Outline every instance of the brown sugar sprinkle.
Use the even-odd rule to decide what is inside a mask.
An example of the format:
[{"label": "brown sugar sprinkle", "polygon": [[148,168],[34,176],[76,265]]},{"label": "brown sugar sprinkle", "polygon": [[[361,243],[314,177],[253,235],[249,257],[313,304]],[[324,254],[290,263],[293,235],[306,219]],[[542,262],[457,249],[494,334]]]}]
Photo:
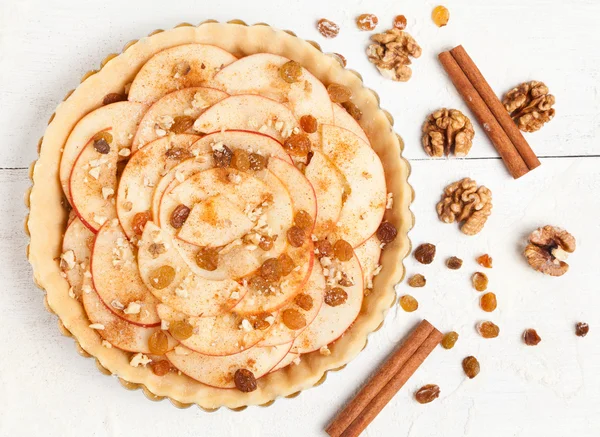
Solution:
[{"label": "brown sugar sprinkle", "polygon": [[450,15],[449,10],[445,7],[440,5],[434,8],[432,12],[432,19],[436,26],[441,27],[446,26],[449,20]]},{"label": "brown sugar sprinkle", "polygon": [[273,238],[268,236],[261,236],[260,240],[258,244],[259,248],[264,251],[267,251],[271,250],[274,244]]},{"label": "brown sugar sprinkle", "polygon": [[277,258],[272,258],[265,260],[261,266],[260,271],[260,275],[267,281],[272,283],[278,281],[281,276],[281,272],[279,262]]},{"label": "brown sugar sprinkle", "polygon": [[462,365],[464,371],[467,377],[471,379],[475,378],[480,372],[480,365],[477,359],[473,356],[468,356],[463,360]]},{"label": "brown sugar sprinkle", "polygon": [[488,268],[492,268],[493,263],[493,259],[487,253],[476,258],[477,263],[483,267]]},{"label": "brown sugar sprinkle", "polygon": [[495,294],[491,292],[488,292],[481,296],[480,301],[480,305],[481,309],[487,312],[493,312],[497,307],[497,299]]},{"label": "brown sugar sprinkle", "polygon": [[251,153],[249,156],[250,168],[251,170],[256,171],[260,171],[266,168],[268,163],[268,158],[261,155],[257,153]]},{"label": "brown sugar sprinkle", "polygon": [[440,394],[440,387],[434,384],[429,384],[420,388],[415,394],[415,399],[421,404],[425,404],[429,403],[438,398]]},{"label": "brown sugar sprinkle", "polygon": [[214,149],[212,153],[214,162],[216,167],[222,168],[230,166],[232,160],[233,154],[232,150],[224,144],[221,148]]},{"label": "brown sugar sprinkle", "polygon": [[339,33],[339,26],[333,22],[327,19],[323,18],[317,21],[317,27],[318,30],[324,37],[329,38],[335,38]]},{"label": "brown sugar sprinkle", "polygon": [[312,145],[310,139],[306,133],[296,133],[298,134],[293,134],[286,138],[283,145],[285,150],[289,153],[294,156],[301,157],[305,157],[311,150]]},{"label": "brown sugar sprinkle", "polygon": [[154,289],[163,289],[169,286],[173,281],[176,275],[175,269],[171,266],[167,265],[164,265],[153,270],[149,277],[150,283]]},{"label": "brown sugar sprinkle", "polygon": [[123,101],[127,100],[127,95],[122,93],[110,93],[106,95],[105,95],[103,99],[103,105],[108,105],[114,103]]},{"label": "brown sugar sprinkle", "polygon": [[332,83],[327,86],[327,90],[332,102],[337,103],[343,103],[349,101],[352,96],[352,92],[351,89],[344,85],[339,84],[335,83]]},{"label": "brown sugar sprinkle", "polygon": [[93,139],[93,146],[96,151],[101,154],[108,154],[110,150],[110,144],[113,140],[113,136],[109,133],[105,131],[99,132],[93,136],[92,141]]},{"label": "brown sugar sprinkle", "polygon": [[414,256],[417,261],[423,264],[430,264],[433,262],[436,252],[436,246],[432,244],[428,243],[424,243],[417,247],[414,253]]},{"label": "brown sugar sprinkle", "polygon": [[342,288],[338,287],[333,287],[335,288],[328,289],[325,294],[324,300],[327,305],[334,307],[344,304],[347,301],[348,295]]},{"label": "brown sugar sprinkle", "polygon": [[333,247],[331,243],[327,240],[318,240],[315,244],[315,248],[318,253],[316,254],[320,257],[332,257],[334,252],[333,251]]},{"label": "brown sugar sprinkle", "polygon": [[182,320],[177,321],[171,321],[169,325],[169,331],[174,338],[178,340],[185,340],[189,338],[193,335],[193,327],[188,321]]},{"label": "brown sugar sprinkle", "polygon": [[461,268],[463,263],[463,260],[457,257],[453,256],[449,258],[448,258],[446,262],[446,266],[450,269],[455,270],[457,270]]},{"label": "brown sugar sprinkle", "polygon": [[304,315],[295,309],[287,309],[282,312],[282,321],[286,327],[292,330],[297,330],[305,327],[307,323]]},{"label": "brown sugar sprinkle", "polygon": [[242,149],[235,149],[233,153],[231,164],[232,167],[238,170],[242,171],[246,171],[250,169],[250,160],[248,152]]},{"label": "brown sugar sprinkle", "polygon": [[482,337],[487,339],[494,338],[498,337],[500,330],[500,328],[491,321],[483,321],[477,325],[477,330]]},{"label": "brown sugar sprinkle", "polygon": [[455,345],[459,337],[459,335],[456,331],[452,331],[447,333],[443,336],[441,343],[442,347],[446,349],[452,349]]},{"label": "brown sugar sprinkle", "polygon": [[168,160],[169,159],[179,161],[193,157],[190,151],[186,149],[179,147],[173,147],[169,149],[165,152],[165,155]]},{"label": "brown sugar sprinkle", "polygon": [[163,360],[159,361],[153,361],[151,364],[151,368],[153,373],[158,376],[163,376],[169,373],[171,369],[171,365],[169,361],[167,360]]},{"label": "brown sugar sprinkle", "polygon": [[287,232],[287,239],[290,244],[294,247],[301,247],[306,239],[305,231],[301,228],[297,226],[292,226]]},{"label": "brown sugar sprinkle", "polygon": [[246,369],[237,369],[234,375],[234,383],[237,389],[242,392],[246,393],[254,391],[257,389],[257,383],[256,379],[254,375],[250,370]]},{"label": "brown sugar sprinkle", "polygon": [[162,331],[156,331],[149,337],[148,342],[148,347],[151,354],[158,355],[164,355],[168,350],[168,338],[166,334]]},{"label": "brown sugar sprinkle", "polygon": [[217,269],[218,265],[219,256],[218,252],[216,248],[202,247],[204,248],[200,248],[195,257],[196,263],[200,268],[209,271],[213,271]]},{"label": "brown sugar sprinkle", "polygon": [[399,301],[400,305],[404,311],[409,312],[413,312],[418,309],[418,302],[413,296],[409,295],[405,295],[401,297]]},{"label": "brown sugar sprinkle", "polygon": [[580,337],[584,337],[588,334],[589,330],[589,326],[588,323],[582,322],[578,322],[576,325],[576,335]]},{"label": "brown sugar sprinkle", "polygon": [[180,134],[184,133],[190,129],[194,125],[195,120],[192,116],[176,116],[172,125],[171,126],[170,131],[176,134]]},{"label": "brown sugar sprinkle", "polygon": [[354,252],[352,246],[346,241],[342,239],[336,241],[333,247],[333,250],[335,258],[342,262],[349,261],[353,256]]},{"label": "brown sugar sprinkle", "polygon": [[172,227],[176,229],[180,229],[183,225],[187,219],[190,213],[190,208],[183,204],[179,204],[173,211],[170,218],[170,223]]},{"label": "brown sugar sprinkle", "polygon": [[397,234],[397,230],[395,226],[387,221],[385,221],[380,224],[376,233],[376,234],[381,243],[385,244],[389,244],[396,238]]},{"label": "brown sugar sprinkle", "polygon": [[309,213],[307,211],[303,210],[298,210],[294,218],[294,223],[301,228],[305,230],[311,229],[312,228],[314,223],[313,219]]},{"label": "brown sugar sprinkle", "polygon": [[523,340],[526,345],[530,346],[534,346],[538,345],[541,341],[542,340],[535,329],[528,329],[524,331],[523,336]]},{"label": "brown sugar sprinkle", "polygon": [[341,104],[346,110],[355,120],[359,121],[362,117],[362,112],[355,104],[350,101],[345,102]]},{"label": "brown sugar sprinkle", "polygon": [[472,276],[472,284],[474,288],[478,291],[485,291],[487,288],[489,281],[487,275],[481,272],[475,272]]},{"label": "brown sugar sprinkle", "polygon": [[313,133],[317,131],[318,125],[316,118],[311,115],[303,115],[300,119],[300,125],[304,132],[309,133]]},{"label": "brown sugar sprinkle", "polygon": [[313,300],[311,296],[305,293],[300,293],[295,297],[294,301],[297,306],[306,311],[308,311],[312,309],[313,305]]},{"label": "brown sugar sprinkle", "polygon": [[294,83],[299,81],[302,74],[302,67],[297,61],[290,60],[282,65],[279,70],[279,75],[285,82],[290,83]]},{"label": "brown sugar sprinkle", "polygon": [[405,16],[403,15],[398,15],[394,18],[393,23],[393,27],[400,30],[404,30],[406,28],[407,24],[407,20]]},{"label": "brown sugar sprinkle", "polygon": [[145,211],[143,212],[139,212],[135,214],[132,220],[132,229],[135,235],[140,236],[142,235],[145,226],[147,222],[151,219],[151,215],[149,211]]},{"label": "brown sugar sprinkle", "polygon": [[356,19],[356,24],[359,29],[363,31],[369,31],[375,29],[378,23],[378,17],[373,14],[360,14]]},{"label": "brown sugar sprinkle", "polygon": [[414,274],[408,281],[408,285],[412,287],[418,288],[423,287],[426,285],[426,278],[421,274]]}]

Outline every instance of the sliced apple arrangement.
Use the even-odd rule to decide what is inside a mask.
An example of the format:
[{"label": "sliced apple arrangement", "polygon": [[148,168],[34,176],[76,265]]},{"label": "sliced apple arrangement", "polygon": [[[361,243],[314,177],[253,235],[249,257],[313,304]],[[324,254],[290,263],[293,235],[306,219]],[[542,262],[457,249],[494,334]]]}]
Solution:
[{"label": "sliced apple arrangement", "polygon": [[191,44],[167,49],[153,56],[138,72],[129,88],[128,100],[102,106],[81,119],[65,142],[59,177],[74,213],[65,232],[60,263],[70,287],[70,296],[81,302],[103,345],[136,354],[130,363],[135,366],[148,364],[159,377],[174,369],[206,385],[249,392],[257,388],[257,379],[298,363],[304,353],[329,353],[328,346],[345,333],[359,315],[365,293],[378,271],[381,248],[396,236],[392,224],[382,221],[389,199],[382,165],[359,124],[340,104],[351,97],[341,84],[327,87],[298,63],[266,52],[239,58],[215,46]]}]

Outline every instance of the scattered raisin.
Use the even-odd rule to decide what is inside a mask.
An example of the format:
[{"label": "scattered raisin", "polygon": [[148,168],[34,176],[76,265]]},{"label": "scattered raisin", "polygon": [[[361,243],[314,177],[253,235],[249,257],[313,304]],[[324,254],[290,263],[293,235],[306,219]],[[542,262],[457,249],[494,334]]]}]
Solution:
[{"label": "scattered raisin", "polygon": [[246,393],[254,391],[257,389],[257,384],[256,379],[251,371],[247,369],[237,369],[234,375],[234,382],[237,389],[242,392]]},{"label": "scattered raisin", "polygon": [[378,17],[373,14],[360,14],[356,19],[356,24],[359,29],[365,31],[369,31],[375,29],[378,23]]},{"label": "scattered raisin", "polygon": [[294,247],[301,247],[303,244],[306,236],[304,230],[297,226],[292,226],[287,232],[287,239],[290,244]]},{"label": "scattered raisin", "polygon": [[163,289],[167,287],[172,283],[174,279],[176,274],[175,270],[172,266],[164,265],[153,270],[149,277],[150,283],[154,289]]},{"label": "scattered raisin", "polygon": [[433,262],[436,252],[436,246],[429,243],[425,243],[418,246],[414,253],[414,256],[417,261],[423,264],[430,264]]},{"label": "scattered raisin", "polygon": [[434,384],[429,384],[420,388],[415,394],[415,398],[420,404],[424,404],[429,403],[438,398],[440,394],[440,387]]},{"label": "scattered raisin", "polygon": [[441,27],[446,26],[449,20],[449,10],[445,7],[440,5],[440,6],[435,7],[432,12],[432,19],[436,26]]},{"label": "scattered raisin", "polygon": [[193,335],[193,327],[188,321],[182,320],[172,321],[169,324],[169,331],[174,338],[178,340],[185,340],[189,338]]},{"label": "scattered raisin", "polygon": [[264,251],[268,251],[271,250],[274,244],[273,238],[272,238],[268,236],[261,236],[260,240],[258,244],[259,248]]},{"label": "scattered raisin", "polygon": [[354,252],[352,246],[346,241],[342,239],[336,241],[333,247],[333,250],[335,258],[342,262],[349,261],[353,256]]},{"label": "scattered raisin", "polygon": [[452,331],[447,333],[443,336],[441,343],[442,347],[446,349],[452,349],[455,345],[459,337],[459,335],[456,331]]},{"label": "scattered raisin", "polygon": [[300,293],[295,297],[294,301],[297,306],[306,311],[308,311],[312,309],[313,305],[313,301],[312,297],[308,294],[304,293]]},{"label": "scattered raisin", "polygon": [[487,289],[488,283],[489,282],[488,278],[484,273],[480,272],[477,272],[472,275],[472,283],[474,288],[478,291],[484,291]]},{"label": "scattered raisin", "polygon": [[233,153],[229,147],[224,145],[219,148],[215,148],[212,153],[214,162],[217,167],[222,168],[230,166],[233,157]]},{"label": "scattered raisin", "polygon": [[151,364],[151,368],[153,373],[158,376],[163,376],[169,373],[171,368],[171,363],[167,360],[161,360],[159,361],[153,361]]},{"label": "scattered raisin", "polygon": [[294,223],[301,228],[305,230],[311,229],[313,227],[314,221],[310,214],[307,211],[303,210],[299,210],[295,215],[294,219]]},{"label": "scattered raisin", "polygon": [[339,31],[339,26],[333,22],[329,20],[323,18],[317,21],[317,27],[318,30],[324,37],[329,38],[334,38],[338,35]]},{"label": "scattered raisin", "polygon": [[176,229],[180,229],[183,225],[187,219],[190,213],[190,208],[183,204],[179,204],[173,211],[171,215],[170,222],[171,226]]},{"label": "scattered raisin", "polygon": [[286,327],[292,330],[297,330],[305,327],[307,323],[305,316],[295,309],[287,309],[282,312],[282,321]]},{"label": "scattered raisin", "polygon": [[463,260],[454,256],[447,259],[446,264],[448,268],[453,270],[457,270],[461,268],[463,263]]},{"label": "scattered raisin", "polygon": [[409,295],[405,295],[401,297],[399,301],[400,305],[404,311],[409,312],[413,312],[418,309],[418,302],[413,296]]},{"label": "scattered raisin", "polygon": [[151,215],[149,211],[140,212],[135,214],[132,220],[132,229],[135,235],[140,236],[142,235],[145,226],[147,222],[151,219]]},{"label": "scattered raisin", "polygon": [[393,27],[400,30],[404,30],[406,28],[407,24],[407,20],[405,16],[403,15],[398,15],[394,18],[393,23]]},{"label": "scattered raisin", "polygon": [[350,278],[349,278],[345,272],[341,272],[341,277],[338,281],[338,284],[345,287],[349,287],[354,285],[354,281]]},{"label": "scattered raisin", "polygon": [[300,125],[304,132],[309,133],[313,133],[317,131],[318,125],[316,118],[311,115],[305,115],[300,118]]},{"label": "scattered raisin", "polygon": [[480,303],[481,309],[487,312],[492,312],[496,309],[497,305],[497,301],[495,293],[489,292],[481,296]]},{"label": "scattered raisin", "polygon": [[348,101],[352,97],[352,93],[351,89],[344,85],[339,84],[335,83],[332,83],[327,86],[327,90],[332,102],[337,103],[343,103]]},{"label": "scattered raisin", "polygon": [[295,268],[295,264],[291,257],[286,253],[282,253],[278,258],[280,273],[281,271],[281,276],[286,276],[290,274],[293,270]]},{"label": "scattered raisin", "polygon": [[268,159],[265,157],[257,153],[251,153],[249,156],[249,161],[250,169],[254,171],[260,171],[266,168],[268,163]]},{"label": "scattered raisin", "polygon": [[233,153],[231,164],[232,167],[240,171],[246,171],[250,169],[250,158],[248,152],[242,149],[235,149]]},{"label": "scattered raisin", "polygon": [[423,287],[426,285],[426,278],[421,274],[416,274],[409,278],[408,283],[409,286],[418,288]]},{"label": "scattered raisin", "polygon": [[467,377],[471,379],[475,378],[479,374],[480,370],[480,365],[477,359],[472,356],[468,356],[463,360],[462,365],[464,371]]},{"label": "scattered raisin", "polygon": [[531,346],[535,346],[540,343],[542,339],[541,338],[538,334],[535,329],[528,329],[524,331],[523,335],[523,339],[526,345]]},{"label": "scattered raisin", "polygon": [[191,158],[192,156],[191,152],[189,150],[179,147],[173,147],[169,149],[165,152],[166,159],[167,158],[168,159],[180,161],[186,159]]},{"label": "scattered raisin", "polygon": [[269,283],[263,278],[260,276],[253,276],[249,281],[249,285],[251,289],[257,292],[262,293],[269,291],[270,287]]},{"label": "scattered raisin", "polygon": [[389,244],[391,242],[396,238],[397,234],[397,230],[394,225],[389,222],[385,221],[380,224],[380,225],[376,232],[377,236],[381,243],[385,244]]},{"label": "scattered raisin", "polygon": [[495,338],[499,336],[500,328],[491,321],[480,322],[477,326],[477,330],[483,338]]},{"label": "scattered raisin", "polygon": [[335,287],[327,290],[325,294],[324,300],[327,305],[334,307],[338,306],[345,303],[347,301],[348,295],[343,289],[339,287]]},{"label": "scattered raisin", "polygon": [[202,247],[204,248],[200,248],[195,257],[197,265],[202,269],[209,271],[213,271],[217,269],[218,265],[219,256],[218,252],[216,248]]},{"label": "scattered raisin", "polygon": [[94,135],[93,139],[93,146],[96,151],[101,154],[108,154],[110,151],[110,143],[112,142],[113,138],[111,134],[105,131],[98,133]]},{"label": "scattered raisin", "polygon": [[170,131],[176,134],[182,134],[189,130],[193,126],[195,119],[190,116],[185,115],[183,116],[176,116],[173,123],[170,128]]},{"label": "scattered raisin", "polygon": [[478,264],[486,268],[492,268],[492,264],[493,260],[488,254],[484,254],[484,255],[479,256],[476,260]]},{"label": "scattered raisin", "polygon": [[159,330],[155,332],[149,337],[148,342],[148,348],[151,354],[158,355],[164,355],[168,350],[168,337],[164,332]]},{"label": "scattered raisin", "polygon": [[296,133],[298,134],[293,134],[286,138],[283,145],[285,150],[293,156],[304,157],[311,151],[311,141],[306,133]]},{"label": "scattered raisin", "polygon": [[333,247],[331,243],[327,240],[317,240],[319,241],[315,242],[315,247],[318,252],[319,257],[332,257],[333,255]]},{"label": "scattered raisin", "polygon": [[580,322],[576,324],[576,335],[580,337],[584,337],[588,334],[589,330],[589,324],[584,322]]},{"label": "scattered raisin", "polygon": [[354,119],[358,121],[362,118],[362,112],[355,104],[350,101],[345,102],[341,104],[346,110]]},{"label": "scattered raisin", "polygon": [[126,94],[118,93],[110,93],[106,95],[105,95],[103,99],[103,105],[108,105],[114,103],[123,101],[127,100],[127,96]]},{"label": "scattered raisin", "polygon": [[267,281],[272,283],[277,281],[281,278],[281,273],[278,258],[271,258],[266,260],[265,260],[261,266],[260,271],[261,276]]},{"label": "scattered raisin", "polygon": [[290,60],[282,65],[279,70],[279,75],[285,82],[290,83],[294,83],[299,81],[302,74],[302,67],[297,61]]},{"label": "scattered raisin", "polygon": [[251,316],[251,319],[252,325],[255,330],[264,330],[268,329],[271,325],[269,323],[266,319],[266,318],[271,315],[267,313],[263,313],[255,316]]}]

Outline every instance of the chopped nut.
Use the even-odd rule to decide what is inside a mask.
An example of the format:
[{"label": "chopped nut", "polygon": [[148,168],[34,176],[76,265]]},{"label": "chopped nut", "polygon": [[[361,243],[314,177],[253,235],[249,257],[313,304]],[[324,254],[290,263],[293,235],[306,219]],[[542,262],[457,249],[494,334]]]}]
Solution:
[{"label": "chopped nut", "polygon": [[112,344],[109,342],[105,340],[102,340],[102,346],[108,349],[112,348]]},{"label": "chopped nut", "polygon": [[331,353],[330,349],[326,346],[322,346],[319,350],[320,354],[324,356],[328,356],[332,354]]},{"label": "chopped nut", "polygon": [[408,281],[408,285],[412,287],[424,287],[426,284],[426,278],[421,274],[414,274]]},{"label": "chopped nut", "polygon": [[139,314],[141,310],[141,306],[139,303],[135,302],[130,302],[127,307],[122,311],[126,314]]},{"label": "chopped nut", "polygon": [[448,156],[452,154],[458,157],[465,157],[470,151],[475,132],[470,119],[459,110],[442,108],[430,114],[424,123],[422,129],[422,144],[425,151],[430,157],[437,157]]},{"label": "chopped nut", "polygon": [[144,367],[149,363],[153,361],[148,357],[142,353],[137,353],[137,354],[133,356],[129,364],[133,367],[137,367],[141,366]]},{"label": "chopped nut", "polygon": [[543,82],[535,81],[529,81],[521,84],[507,92],[503,100],[504,106],[520,129],[526,132],[534,132],[540,129],[543,125],[554,117],[556,111],[552,107],[555,102],[555,97],[549,93],[547,86]]},{"label": "chopped nut", "polygon": [[461,268],[463,263],[463,260],[457,257],[454,256],[447,259],[446,264],[448,268],[453,270],[457,270]]},{"label": "chopped nut", "polygon": [[105,328],[105,326],[103,324],[99,323],[94,323],[89,325],[89,328],[96,330],[104,330]]},{"label": "chopped nut", "polygon": [[60,261],[60,266],[62,270],[70,270],[74,268],[76,264],[75,259],[75,255],[73,250],[68,250],[61,254]]},{"label": "chopped nut", "polygon": [[437,212],[440,220],[446,223],[462,223],[461,230],[465,235],[474,235],[482,230],[492,210],[492,194],[490,190],[484,186],[477,187],[477,183],[468,177],[447,186],[440,201],[437,205]]},{"label": "chopped nut", "polygon": [[584,337],[588,334],[589,330],[589,326],[587,323],[583,322],[578,322],[576,325],[576,335],[580,337]]},{"label": "chopped nut", "polygon": [[414,253],[414,256],[417,261],[423,264],[430,264],[432,263],[436,253],[436,246],[429,243],[425,243],[418,246]]},{"label": "chopped nut", "polygon": [[338,35],[339,31],[339,26],[333,22],[329,20],[323,18],[317,21],[317,27],[318,30],[324,37],[329,38],[334,38]]},{"label": "chopped nut", "polygon": [[565,261],[568,254],[574,252],[576,247],[576,239],[567,231],[557,227],[547,225],[532,232],[529,237],[529,243],[524,250],[524,254],[530,266],[536,270],[552,276],[561,276],[568,271],[569,266]]},{"label": "chopped nut", "polygon": [[367,55],[369,60],[377,67],[381,74],[395,81],[408,81],[412,75],[412,71],[409,66],[411,63],[410,57],[417,58],[421,56],[421,48],[410,34],[396,28],[392,28],[382,33],[372,35],[371,39],[375,42],[367,48]]},{"label": "chopped nut", "polygon": [[534,346],[540,343],[541,342],[541,338],[538,334],[535,329],[528,329],[524,331],[523,336],[523,340],[527,346]]},{"label": "chopped nut", "polygon": [[420,404],[424,404],[429,403],[438,398],[440,394],[440,387],[434,384],[429,384],[420,388],[415,394],[415,398]]}]

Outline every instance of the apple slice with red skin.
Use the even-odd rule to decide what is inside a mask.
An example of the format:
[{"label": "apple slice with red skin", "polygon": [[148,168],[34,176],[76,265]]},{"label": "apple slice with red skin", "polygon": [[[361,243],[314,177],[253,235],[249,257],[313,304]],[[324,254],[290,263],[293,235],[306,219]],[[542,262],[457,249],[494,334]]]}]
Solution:
[{"label": "apple slice with red skin", "polygon": [[165,49],[152,56],[143,66],[133,80],[128,95],[129,101],[143,103],[148,105],[154,103],[167,94],[179,89],[204,86],[210,87],[215,74],[222,68],[238,59],[230,53],[216,46],[203,44],[186,44]]},{"label": "apple slice with red skin", "polygon": [[[91,273],[94,286],[99,296],[109,309],[116,315],[131,323],[141,326],[155,326],[159,324],[160,320],[156,311],[156,305],[158,301],[150,292],[140,277],[137,260],[133,248],[116,219],[104,224],[96,236],[91,256]],[[118,302],[126,309],[131,302],[139,303],[142,309],[136,314],[127,314],[123,311],[116,308],[113,302]]]},{"label": "apple slice with red skin", "polygon": [[334,230],[334,235],[329,238],[333,241],[343,239],[355,247],[361,244],[368,238],[375,233],[381,222],[384,214],[387,201],[385,174],[380,159],[370,146],[350,131],[336,126],[328,125],[322,125],[322,151],[339,170],[349,187],[349,192],[342,207],[339,219]]},{"label": "apple slice with red skin", "polygon": [[129,148],[138,125],[147,107],[143,104],[132,102],[118,102],[98,108],[80,119],[71,132],[63,148],[59,171],[61,184],[69,203],[71,198],[69,183],[74,164],[83,149],[97,133],[110,128],[115,143],[119,148]]},{"label": "apple slice with red skin", "polygon": [[[195,135],[181,134],[158,139],[147,145],[135,153],[130,159],[124,169],[120,179],[117,196],[117,214],[124,231],[131,240],[135,234],[133,227],[133,218],[137,213],[149,211],[152,206],[152,200],[155,187],[159,182],[162,175],[178,164],[183,159],[196,155],[207,153],[207,150],[193,146],[199,137]],[[178,154],[172,151],[181,151],[183,155]]]},{"label": "apple slice with red skin", "polygon": [[201,354],[190,350],[182,351],[188,355],[181,354],[181,350],[167,352],[167,357],[173,366],[191,378],[211,387],[227,389],[235,388],[234,377],[236,371],[240,369],[246,369],[252,372],[256,380],[270,372],[286,355],[290,349],[291,343],[289,344],[265,348],[254,347],[238,354],[226,356],[210,356]]},{"label": "apple slice with red skin", "polygon": [[209,133],[225,129],[238,130],[244,130],[263,133],[272,137],[281,143],[299,126],[294,114],[284,105],[268,98],[255,95],[235,95],[227,98],[217,103],[200,115],[194,124],[194,130],[203,133]]},{"label": "apple slice with red skin", "polygon": [[[93,288],[89,293],[82,293],[82,299],[83,305],[91,324],[101,324],[105,329],[97,329],[98,334],[113,346],[126,351],[133,352],[150,353],[148,342],[149,338],[155,333],[160,331],[160,327],[143,327],[129,322],[117,316],[105,305]],[[168,338],[168,350],[173,349],[178,343],[172,336],[165,332]]]},{"label": "apple slice with red skin", "polygon": [[294,361],[300,357],[300,354],[291,352],[288,352],[285,356],[269,373],[272,373],[282,369],[293,363]]},{"label": "apple slice with red skin", "polygon": [[333,125],[343,128],[350,131],[356,135],[365,142],[370,145],[370,142],[366,134],[362,128],[359,124],[341,105],[337,104],[333,104],[333,109],[334,121]]},{"label": "apple slice with red skin", "polygon": [[378,268],[381,252],[381,243],[377,236],[373,235],[362,244],[354,249],[355,254],[360,262],[362,271],[365,288],[372,288],[372,283],[374,271]]},{"label": "apple slice with red skin", "polygon": [[[235,281],[228,279],[217,281],[207,279],[194,274],[187,265],[173,244],[173,240],[166,231],[159,228],[152,222],[147,222],[139,244],[138,257],[138,265],[141,278],[145,285],[158,300],[177,311],[190,316],[216,316],[227,312],[243,298],[247,289]],[[164,288],[158,289],[152,281],[151,276],[154,271],[164,266],[170,266],[176,271],[172,282]]]},{"label": "apple slice with red skin", "polygon": [[[358,316],[361,309],[364,293],[361,267],[357,257],[353,256],[351,260],[342,263],[334,262],[334,267],[338,270],[343,271],[355,283],[351,286],[347,287],[342,287],[337,284],[327,284],[333,287],[341,287],[347,294],[347,298],[346,302],[337,306],[331,306],[324,302],[316,318],[295,340],[291,351],[295,353],[309,353],[329,344],[341,336],[355,320]],[[332,267],[328,267],[329,271],[332,272]]]},{"label": "apple slice with red skin", "polygon": [[70,223],[66,229],[62,244],[62,253],[64,254],[69,251],[73,252],[75,265],[71,268],[63,269],[67,280],[72,288],[77,297],[81,296],[81,288],[83,284],[84,272],[89,269],[91,248],[95,236],[76,216]]},{"label": "apple slice with red skin", "polygon": [[[109,151],[105,154],[99,153],[95,148],[93,138],[81,151],[74,165],[69,182],[69,187],[71,195],[71,203],[75,212],[85,226],[95,234],[105,221],[111,220],[117,216],[114,195],[117,189],[117,172],[118,152],[114,139],[109,145]],[[103,190],[110,189],[111,191],[104,194]],[[109,134],[113,131],[109,129],[105,131]]]},{"label": "apple slice with red skin", "polygon": [[[166,116],[174,118],[181,116],[185,116],[190,117],[194,120],[209,107],[228,96],[228,94],[213,88],[195,87],[174,91],[166,95],[152,105],[144,115],[140,123],[132,143],[132,152],[161,137],[157,132],[156,126],[161,124],[161,118]],[[191,127],[185,132],[176,132],[193,134]]]}]

